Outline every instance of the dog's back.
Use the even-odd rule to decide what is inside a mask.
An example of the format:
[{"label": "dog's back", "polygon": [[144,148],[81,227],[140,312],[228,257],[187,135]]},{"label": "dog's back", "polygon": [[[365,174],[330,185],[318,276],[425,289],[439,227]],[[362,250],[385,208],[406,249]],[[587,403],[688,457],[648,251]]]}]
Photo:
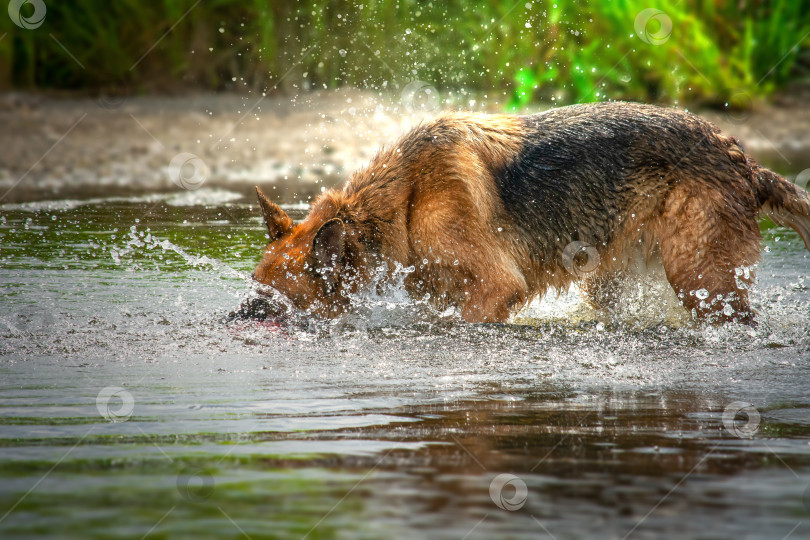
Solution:
[{"label": "dog's back", "polygon": [[[602,249],[617,241],[625,243],[637,240],[631,229],[652,219],[673,185],[694,171],[685,172],[707,154],[717,135],[709,124],[692,115],[676,110],[629,103],[601,103],[565,107],[522,118],[526,127],[523,145],[512,161],[493,172],[501,199],[518,228],[522,230],[534,256],[546,261],[559,258],[560,249],[573,242],[584,242]],[[711,164],[703,163],[702,167],[712,170]]]},{"label": "dog's back", "polygon": [[746,156],[735,139],[722,135],[713,125],[692,114],[675,109],[620,102],[571,106],[523,118],[526,128],[525,143],[514,160],[493,172],[500,196],[510,218],[528,246],[536,282],[548,281],[548,276],[570,276],[573,253],[565,254],[567,246],[593,246],[600,262],[579,275],[594,301],[605,299],[604,287],[612,287],[635,255],[660,251],[668,278],[686,306],[698,315],[722,313],[721,318],[751,319],[745,288],[753,279],[750,268],[760,258],[758,214],[764,212],[799,231],[810,250],[810,200],[806,194]]}]

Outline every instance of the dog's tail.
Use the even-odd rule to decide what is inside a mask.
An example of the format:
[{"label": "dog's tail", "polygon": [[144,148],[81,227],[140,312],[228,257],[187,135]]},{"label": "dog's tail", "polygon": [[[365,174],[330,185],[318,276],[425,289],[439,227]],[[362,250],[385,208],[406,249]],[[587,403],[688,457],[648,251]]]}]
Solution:
[{"label": "dog's tail", "polygon": [[761,166],[754,161],[750,160],[752,176],[752,181],[759,201],[761,214],[770,217],[777,225],[788,226],[797,231],[803,240],[806,247],[810,251],[810,194],[806,191],[777,174]]}]

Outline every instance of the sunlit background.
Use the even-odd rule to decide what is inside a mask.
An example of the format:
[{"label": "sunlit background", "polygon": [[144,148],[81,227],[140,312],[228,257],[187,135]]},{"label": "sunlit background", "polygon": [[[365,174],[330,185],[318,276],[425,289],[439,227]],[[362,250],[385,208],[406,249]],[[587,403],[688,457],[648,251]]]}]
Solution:
[{"label": "sunlit background", "polygon": [[[738,92],[760,100],[810,76],[810,4],[806,0],[649,2],[636,0],[591,1],[422,2],[403,0],[393,2],[301,1],[297,2],[164,0],[155,2],[78,0],[49,3],[41,31],[24,30],[4,16],[0,29],[7,36],[0,43],[0,88],[127,95],[154,92],[182,93],[186,91],[293,92],[349,86],[376,91],[399,90],[412,79],[424,80],[461,103],[471,95],[504,109],[520,108],[534,102],[572,103],[610,98],[675,103],[702,103],[721,106]],[[22,5],[22,17],[37,25],[34,2]]]}]

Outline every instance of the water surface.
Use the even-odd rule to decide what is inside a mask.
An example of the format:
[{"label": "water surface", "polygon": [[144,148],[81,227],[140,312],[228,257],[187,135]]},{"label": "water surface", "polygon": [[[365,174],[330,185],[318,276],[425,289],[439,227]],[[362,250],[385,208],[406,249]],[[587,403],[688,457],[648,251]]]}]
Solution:
[{"label": "water surface", "polygon": [[664,309],[665,288],[641,294],[618,314],[593,313],[582,306],[575,291],[534,304],[510,325],[465,325],[451,314],[434,312],[397,290],[363,300],[357,314],[338,322],[282,328],[254,321],[222,322],[249,294],[249,278],[265,240],[257,208],[233,193],[205,189],[179,194],[43,202],[0,206],[0,478],[0,534],[4,538],[662,538],[810,538],[810,257],[795,232],[763,226],[765,251],[752,301],[759,312],[759,327],[702,328],[687,324],[675,308]]}]

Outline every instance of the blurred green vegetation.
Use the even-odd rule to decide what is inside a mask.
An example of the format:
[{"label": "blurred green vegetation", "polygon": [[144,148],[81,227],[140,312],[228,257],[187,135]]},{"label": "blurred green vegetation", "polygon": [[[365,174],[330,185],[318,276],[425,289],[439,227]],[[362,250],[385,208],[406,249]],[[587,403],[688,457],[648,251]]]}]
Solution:
[{"label": "blurred green vegetation", "polygon": [[[810,0],[685,0],[655,3],[656,12],[641,13],[652,6],[647,0],[618,0],[583,2],[564,0],[487,2],[476,5],[463,1],[304,0],[296,2],[249,0],[73,0],[69,3],[46,0],[47,15],[40,28],[23,30],[2,14],[0,28],[0,89],[51,89],[114,93],[185,91],[191,89],[266,91],[349,86],[394,91],[417,79],[457,96],[486,94],[486,98],[516,109],[534,101],[575,102],[612,98],[649,101],[723,103],[743,94],[748,101],[764,97],[794,80],[808,78],[810,66]],[[24,16],[32,15],[34,7],[30,2],[22,7]]]}]

